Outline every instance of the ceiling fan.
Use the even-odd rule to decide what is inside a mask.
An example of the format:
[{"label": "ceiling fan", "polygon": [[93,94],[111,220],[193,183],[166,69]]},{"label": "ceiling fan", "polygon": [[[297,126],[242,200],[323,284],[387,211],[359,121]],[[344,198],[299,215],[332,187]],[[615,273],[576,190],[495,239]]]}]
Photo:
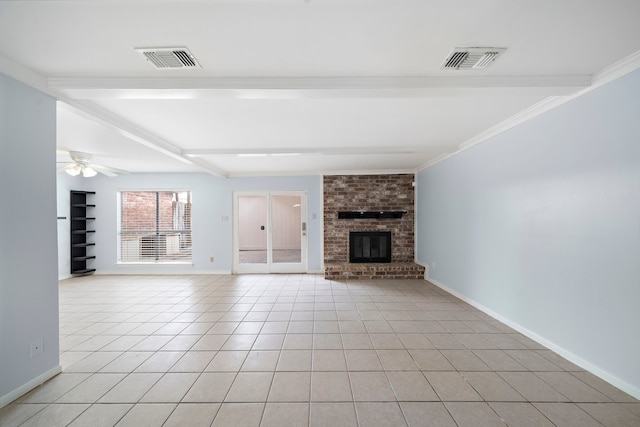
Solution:
[{"label": "ceiling fan", "polygon": [[128,174],[128,172],[98,164],[92,163],[92,155],[88,153],[73,151],[67,151],[72,161],[73,162],[62,162],[63,166],[59,167],[70,175],[75,176],[92,177],[100,173],[113,178],[119,174]]}]

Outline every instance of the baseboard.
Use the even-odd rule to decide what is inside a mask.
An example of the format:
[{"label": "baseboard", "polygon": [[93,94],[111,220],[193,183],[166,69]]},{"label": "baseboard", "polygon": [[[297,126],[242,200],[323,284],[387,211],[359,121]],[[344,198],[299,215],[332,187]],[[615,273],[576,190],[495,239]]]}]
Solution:
[{"label": "baseboard", "polygon": [[232,274],[231,270],[199,270],[161,269],[157,270],[135,269],[126,269],[121,270],[96,270],[95,275],[228,275]]},{"label": "baseboard", "polygon": [[0,398],[0,408],[2,408],[40,385],[51,378],[62,372],[62,368],[60,364],[26,383],[16,389],[1,397]]},{"label": "baseboard", "polygon": [[58,281],[66,280],[71,278],[74,277],[70,274],[64,274],[66,275],[62,275],[58,277]]},{"label": "baseboard", "polygon": [[[193,270],[195,271],[187,270],[163,270],[156,271],[144,270],[98,270],[93,274],[98,275],[229,275],[233,274],[231,270]],[[324,270],[309,270],[306,274],[323,274]],[[290,273],[293,274],[304,274],[306,273]],[[74,277],[72,275],[66,278]],[[63,280],[61,277],[59,280]]]},{"label": "baseboard", "polygon": [[558,354],[578,366],[590,372],[605,381],[639,400],[640,398],[640,388],[634,386],[624,381],[578,356],[553,342],[552,342],[520,325],[508,319],[479,303],[433,279],[428,279],[429,282],[481,311],[524,335]]}]

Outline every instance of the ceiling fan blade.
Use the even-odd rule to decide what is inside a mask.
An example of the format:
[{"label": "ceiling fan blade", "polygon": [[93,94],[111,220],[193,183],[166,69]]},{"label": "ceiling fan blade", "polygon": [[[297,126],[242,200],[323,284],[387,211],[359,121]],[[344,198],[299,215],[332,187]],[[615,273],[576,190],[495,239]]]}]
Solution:
[{"label": "ceiling fan blade", "polygon": [[94,164],[88,166],[90,167],[99,173],[109,177],[113,177],[117,176],[117,174],[108,169],[98,165],[92,165]]},{"label": "ceiling fan blade", "polygon": [[114,177],[118,175],[126,174],[130,174],[127,171],[95,164],[88,165],[98,172],[105,175],[110,177]]}]

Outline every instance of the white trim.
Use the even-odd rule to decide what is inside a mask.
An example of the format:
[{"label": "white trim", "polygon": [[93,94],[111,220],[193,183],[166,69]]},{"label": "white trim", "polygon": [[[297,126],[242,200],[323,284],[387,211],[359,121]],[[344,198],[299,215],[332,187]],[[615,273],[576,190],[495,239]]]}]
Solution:
[{"label": "white trim", "polygon": [[320,249],[321,273],[324,274],[325,270],[325,234],[324,211],[324,203],[325,199],[324,188],[324,175],[321,175],[320,180],[320,207],[319,211],[316,215],[320,215],[319,222],[320,236]]},{"label": "white trim", "polygon": [[2,408],[45,382],[50,379],[62,372],[62,368],[61,365],[57,365],[57,366],[47,371],[36,377],[19,387],[1,397],[0,398],[0,408]]},{"label": "white trim", "polygon": [[73,275],[69,274],[65,274],[58,277],[58,281],[61,281],[69,279],[73,277]]},{"label": "white trim", "polygon": [[[415,172],[413,175],[412,188],[414,200],[414,219],[413,228],[414,250],[414,263],[417,263],[418,251],[418,214],[419,216],[418,205],[419,205],[418,200],[419,195],[418,188],[417,175]],[[425,279],[426,277],[426,270],[425,272]]]},{"label": "white trim", "polygon": [[586,92],[592,88],[601,86],[621,77],[640,68],[640,50],[618,61],[598,72],[593,77],[593,85],[589,88],[585,89]]},{"label": "white trim", "polygon": [[111,270],[105,270],[101,269],[93,273],[96,275],[230,275],[232,274],[231,270],[204,270],[172,269],[161,269],[155,270],[133,269]]},{"label": "white trim", "polygon": [[[237,191],[233,191],[233,229],[232,258],[232,274],[304,274],[308,272],[308,244],[309,236],[308,197],[307,190],[241,190]],[[300,197],[301,220],[300,225],[301,253],[301,259],[299,263],[276,263],[272,261],[272,198],[275,196],[295,196]],[[266,263],[244,264],[240,263],[239,252],[239,231],[240,227],[239,218],[239,198],[245,196],[260,196],[266,198],[266,209],[267,257]],[[307,230],[303,235],[301,226],[305,221],[307,225]]]},{"label": "white trim", "polygon": [[636,398],[640,400],[640,388],[634,386],[600,368],[585,360],[579,356],[567,350],[563,347],[514,322],[455,290],[433,279],[427,280],[438,287],[490,316],[558,354],[573,363],[590,372],[605,381]]},{"label": "white trim", "polygon": [[193,267],[195,262],[190,261],[186,261],[182,262],[178,261],[150,261],[148,262],[140,261],[124,262],[118,261],[115,263],[119,266],[162,266],[160,265]]},{"label": "white trim", "polygon": [[[192,192],[193,190],[188,188],[178,187],[133,187],[129,188],[127,187],[123,188],[119,186],[116,190],[117,193],[128,192]],[[172,173],[175,174],[181,174],[179,173]]]},{"label": "white trim", "polygon": [[0,72],[1,72],[14,79],[56,98],[59,96],[56,92],[49,89],[47,78],[40,74],[0,54]]},{"label": "white trim", "polygon": [[[184,276],[193,275],[233,275],[252,274],[250,273],[234,273],[230,270],[194,270],[196,271],[180,270],[152,271],[144,270],[124,270],[120,271],[116,270],[99,270],[94,273],[94,275],[116,275],[120,276],[133,275],[180,275]],[[291,275],[300,274],[324,274],[324,270],[308,270],[310,271],[299,273],[257,273],[260,274],[293,274]],[[68,277],[73,279],[73,276]]]},{"label": "white trim", "polygon": [[415,171],[416,173],[435,165],[472,147],[506,131],[535,117],[574,99],[584,95],[598,88],[640,68],[640,50],[617,62],[593,75],[592,81],[591,85],[572,94],[564,96],[551,96],[516,114],[460,144],[458,150],[452,153],[442,155],[419,166]]}]

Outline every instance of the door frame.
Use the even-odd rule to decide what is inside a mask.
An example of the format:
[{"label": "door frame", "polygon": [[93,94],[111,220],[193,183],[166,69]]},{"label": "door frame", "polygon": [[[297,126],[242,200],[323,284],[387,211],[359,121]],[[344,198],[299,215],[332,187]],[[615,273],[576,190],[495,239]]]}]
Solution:
[{"label": "door frame", "polygon": [[[308,269],[308,230],[307,207],[307,191],[233,191],[233,234],[232,257],[232,270],[233,274],[245,274],[256,273],[260,274],[279,273],[307,273]],[[272,213],[271,202],[272,196],[299,196],[301,201],[300,224],[301,250],[301,263],[272,263]],[[239,206],[238,201],[240,196],[258,196],[267,197],[267,222],[266,226],[267,236],[267,263],[243,264],[239,263]]]}]

